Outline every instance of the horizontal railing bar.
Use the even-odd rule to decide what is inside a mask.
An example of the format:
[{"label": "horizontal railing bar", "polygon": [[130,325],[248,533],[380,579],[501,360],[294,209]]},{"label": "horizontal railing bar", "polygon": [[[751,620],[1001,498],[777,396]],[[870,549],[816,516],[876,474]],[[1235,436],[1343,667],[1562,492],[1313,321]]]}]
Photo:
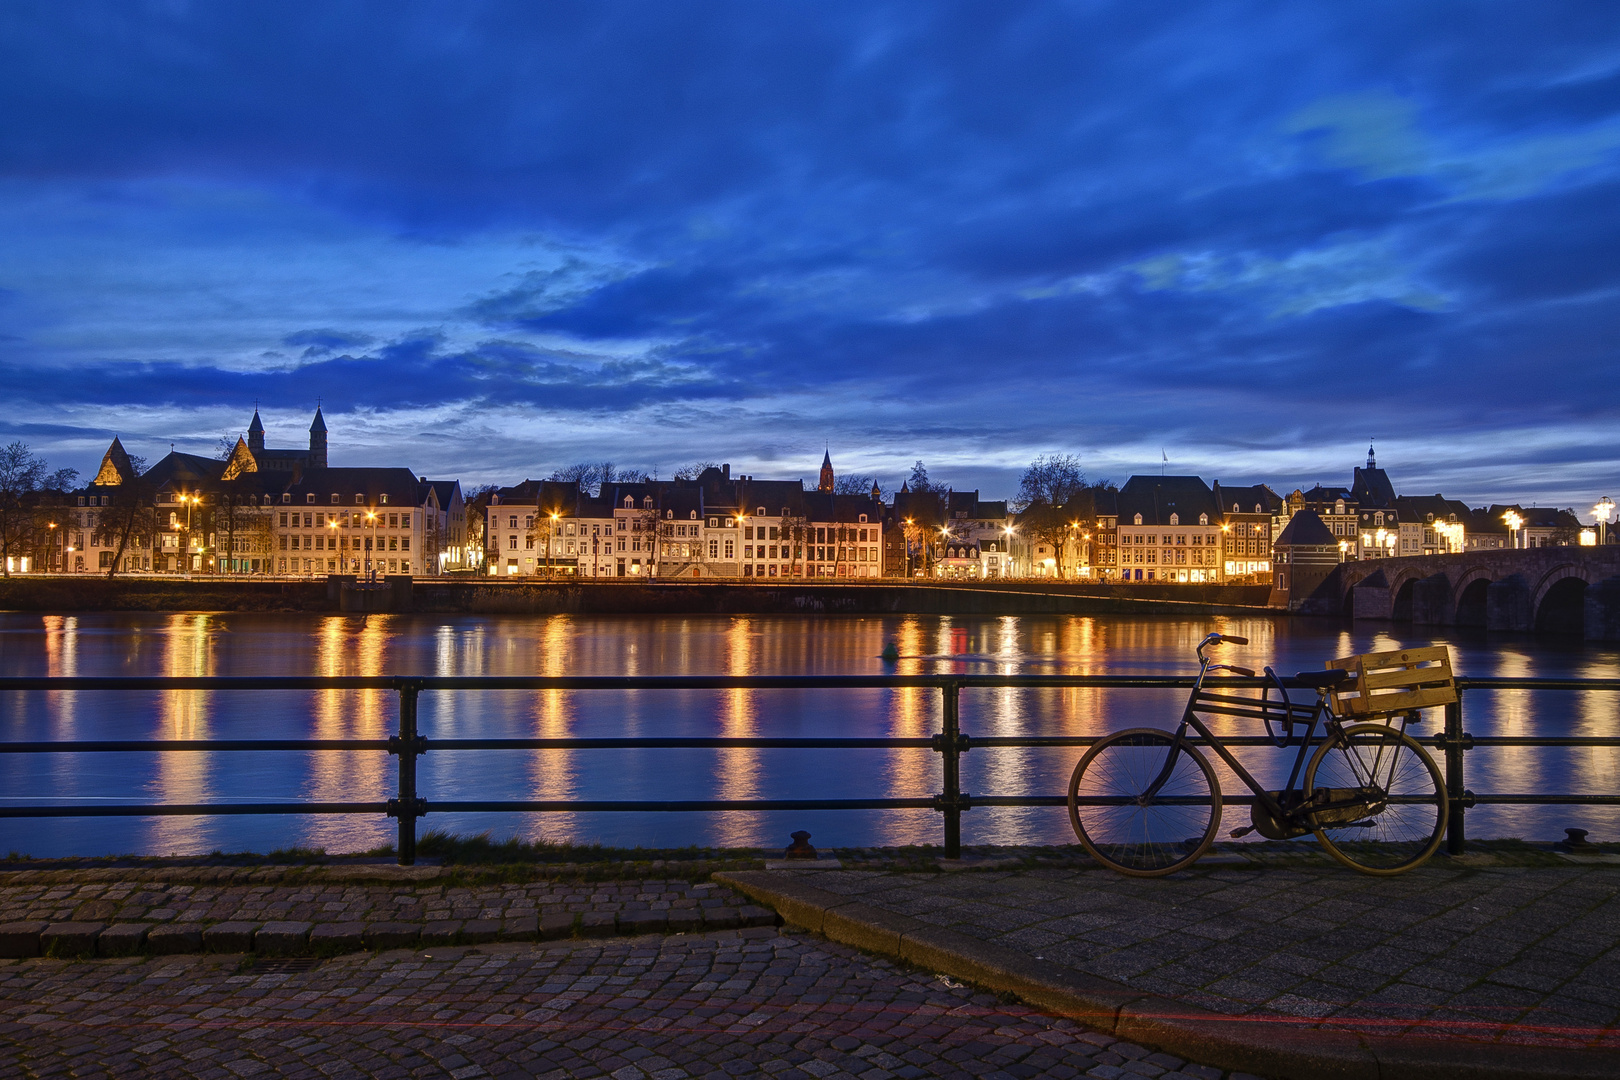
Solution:
[{"label": "horizontal railing bar", "polygon": [[[423,813],[457,813],[500,812],[541,813],[777,811],[936,809],[934,797],[824,800],[815,799],[583,801],[553,800],[453,800],[428,802]],[[352,814],[387,813],[389,803],[263,803],[259,804],[186,804],[19,806],[0,805],[0,818]],[[1513,805],[1620,805],[1620,795],[1542,795],[1512,793],[1470,795],[1474,804]],[[1028,795],[1002,796],[964,795],[972,807],[1067,807],[1065,795]],[[1082,805],[1125,805],[1135,801],[1129,797],[1094,797],[1077,800]],[[1221,801],[1224,806],[1251,806],[1258,800],[1254,795],[1223,794]],[[1193,796],[1158,798],[1159,805],[1206,805],[1208,800]],[[1387,801],[1394,804],[1421,803],[1428,799],[1396,796]]]},{"label": "horizontal railing bar", "polygon": [[27,742],[0,742],[0,753],[151,752],[169,752],[178,751],[201,752],[225,751],[388,750],[389,740],[349,740],[327,739],[299,740],[198,740],[140,740],[71,742],[62,740]]},{"label": "horizontal railing bar", "polygon": [[0,803],[0,818],[170,816],[208,816],[286,814],[379,814],[388,812],[389,804],[385,802],[345,803],[144,804],[11,806]]},{"label": "horizontal railing bar", "polygon": [[428,751],[455,750],[663,748],[796,748],[800,749],[831,748],[843,749],[932,748],[933,740],[928,738],[814,738],[725,737],[637,737],[629,738],[450,739],[428,739],[424,744]]},{"label": "horizontal railing bar", "polygon": [[[399,690],[403,685],[425,690],[612,690],[791,689],[842,688],[848,689],[935,688],[952,685],[964,688],[1062,688],[1185,689],[1194,685],[1194,677],[1067,674],[930,674],[922,675],[826,675],[754,676],[708,675],[668,676],[77,676],[0,676],[0,691],[189,690]],[[1620,679],[1568,678],[1457,677],[1456,684],[1462,690],[1620,690]],[[1263,677],[1220,677],[1205,679],[1205,687],[1259,688],[1274,684]],[[1282,677],[1285,686],[1304,689],[1295,677]]]},{"label": "horizontal railing bar", "polygon": [[[424,750],[631,749],[638,748],[700,749],[766,748],[801,749],[933,749],[932,738],[639,737],[629,738],[441,739],[425,739]],[[164,740],[0,742],[0,753],[324,751],[333,750],[390,750],[389,740],[312,740]],[[1474,747],[1506,746],[1589,747],[1620,747],[1620,737],[1473,736]],[[1108,736],[983,736],[968,734],[970,748],[1057,747],[1087,747]],[[1221,742],[1228,746],[1278,746],[1277,741],[1266,735],[1222,737]],[[1420,744],[1443,747],[1444,736],[1421,736],[1408,731]],[[1196,746],[1209,746],[1211,741],[1191,735],[1186,740]],[[1279,745],[1296,748],[1301,741],[1295,737]],[[1310,743],[1319,746],[1325,739],[1319,733]]]}]

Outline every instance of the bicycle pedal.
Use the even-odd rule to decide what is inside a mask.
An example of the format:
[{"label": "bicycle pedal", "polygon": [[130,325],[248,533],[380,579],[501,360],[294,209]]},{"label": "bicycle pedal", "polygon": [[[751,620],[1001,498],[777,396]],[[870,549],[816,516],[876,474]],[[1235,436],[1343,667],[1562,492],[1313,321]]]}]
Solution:
[{"label": "bicycle pedal", "polygon": [[1234,839],[1242,837],[1254,831],[1255,827],[1252,825],[1246,825],[1238,828],[1230,832],[1229,837]]}]

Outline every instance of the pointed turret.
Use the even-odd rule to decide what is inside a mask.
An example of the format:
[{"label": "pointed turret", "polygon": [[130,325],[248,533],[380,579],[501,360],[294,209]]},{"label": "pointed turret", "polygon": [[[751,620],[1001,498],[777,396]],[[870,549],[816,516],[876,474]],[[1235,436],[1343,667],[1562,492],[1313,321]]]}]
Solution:
[{"label": "pointed turret", "polygon": [[115,436],[104,456],[92,484],[98,486],[117,486],[137,478],[133,465],[127,453],[122,446],[120,440]]},{"label": "pointed turret", "polygon": [[257,408],[256,408],[248,428],[247,445],[250,450],[256,453],[262,453],[264,449],[264,428]]},{"label": "pointed turret", "polygon": [[834,471],[830,459],[830,447],[824,454],[824,458],[820,471],[818,491],[824,493],[833,493],[835,485]]},{"label": "pointed turret", "polygon": [[258,472],[258,464],[246,442],[240,436],[221,475],[221,480],[232,480],[244,473]]},{"label": "pointed turret", "polygon": [[876,502],[881,500],[881,492],[878,484],[876,480],[874,480],[870,495],[871,499]]},{"label": "pointed turret", "polygon": [[314,468],[327,468],[327,428],[325,424],[321,409],[318,404],[317,411],[310,427],[309,458],[309,467]]}]

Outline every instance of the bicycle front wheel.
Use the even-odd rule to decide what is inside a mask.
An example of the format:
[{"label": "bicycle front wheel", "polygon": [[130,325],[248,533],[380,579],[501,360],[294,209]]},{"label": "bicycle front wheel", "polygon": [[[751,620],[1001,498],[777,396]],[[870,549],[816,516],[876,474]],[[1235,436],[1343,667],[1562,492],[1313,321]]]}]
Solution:
[{"label": "bicycle front wheel", "polygon": [[[1191,865],[1210,848],[1220,824],[1221,798],[1217,777],[1206,759],[1192,746],[1177,743],[1169,732],[1142,727],[1113,734],[1094,744],[1078,763],[1069,782],[1068,801],[1071,823],[1085,850],[1105,866],[1126,875],[1147,877],[1166,875]],[[1170,764],[1164,782],[1150,796],[1148,792]]]},{"label": "bicycle front wheel", "polygon": [[1442,776],[1432,757],[1414,739],[1381,723],[1355,725],[1321,745],[1309,763],[1304,780],[1305,807],[1313,808],[1305,820],[1329,854],[1344,865],[1367,874],[1386,876],[1401,873],[1425,862],[1438,847],[1446,827],[1449,808]]}]

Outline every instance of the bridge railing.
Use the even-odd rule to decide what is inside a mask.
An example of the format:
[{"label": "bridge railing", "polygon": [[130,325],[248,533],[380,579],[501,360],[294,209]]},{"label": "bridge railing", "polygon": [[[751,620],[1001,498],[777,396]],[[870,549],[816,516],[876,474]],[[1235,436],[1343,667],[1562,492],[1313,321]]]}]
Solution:
[{"label": "bridge railing", "polygon": [[[987,675],[798,676],[396,676],[0,677],[0,692],[108,691],[389,691],[398,694],[397,733],[385,739],[68,740],[0,741],[0,754],[257,752],[291,751],[387,753],[397,758],[396,797],[382,802],[31,803],[0,800],[0,818],[380,814],[398,819],[398,862],[415,863],[417,820],[431,813],[540,812],[690,812],[931,809],[941,814],[945,857],[960,857],[962,814],[974,807],[1066,807],[1064,794],[971,794],[961,790],[961,755],[973,749],[1090,746],[1103,736],[975,736],[961,731],[960,700],[963,689],[1033,689],[1186,690],[1194,684],[1188,677]],[[590,751],[634,748],[930,750],[940,755],[940,791],[905,797],[830,799],[587,800],[429,800],[417,788],[417,758],[430,751]],[[827,690],[924,688],[940,693],[940,730],[928,737],[893,738],[679,737],[583,738],[427,738],[418,731],[418,702],[423,693],[450,691]],[[1459,702],[1446,708],[1443,733],[1417,740],[1441,751],[1450,806],[1447,851],[1460,855],[1466,847],[1466,810],[1479,805],[1620,805],[1620,794],[1529,792],[1476,794],[1466,786],[1467,755],[1477,750],[1512,747],[1620,747],[1620,737],[1474,736],[1465,731],[1462,697],[1470,691],[1620,692],[1620,679],[1458,678]],[[1263,688],[1267,679],[1234,677],[1207,680],[1205,686]],[[1222,737],[1228,746],[1276,746],[1270,737],[1261,735]],[[1250,805],[1254,796],[1225,794],[1223,804]],[[1179,718],[1179,711],[1166,711],[1166,724]],[[1284,686],[1299,688],[1297,681],[1285,677]]]}]

